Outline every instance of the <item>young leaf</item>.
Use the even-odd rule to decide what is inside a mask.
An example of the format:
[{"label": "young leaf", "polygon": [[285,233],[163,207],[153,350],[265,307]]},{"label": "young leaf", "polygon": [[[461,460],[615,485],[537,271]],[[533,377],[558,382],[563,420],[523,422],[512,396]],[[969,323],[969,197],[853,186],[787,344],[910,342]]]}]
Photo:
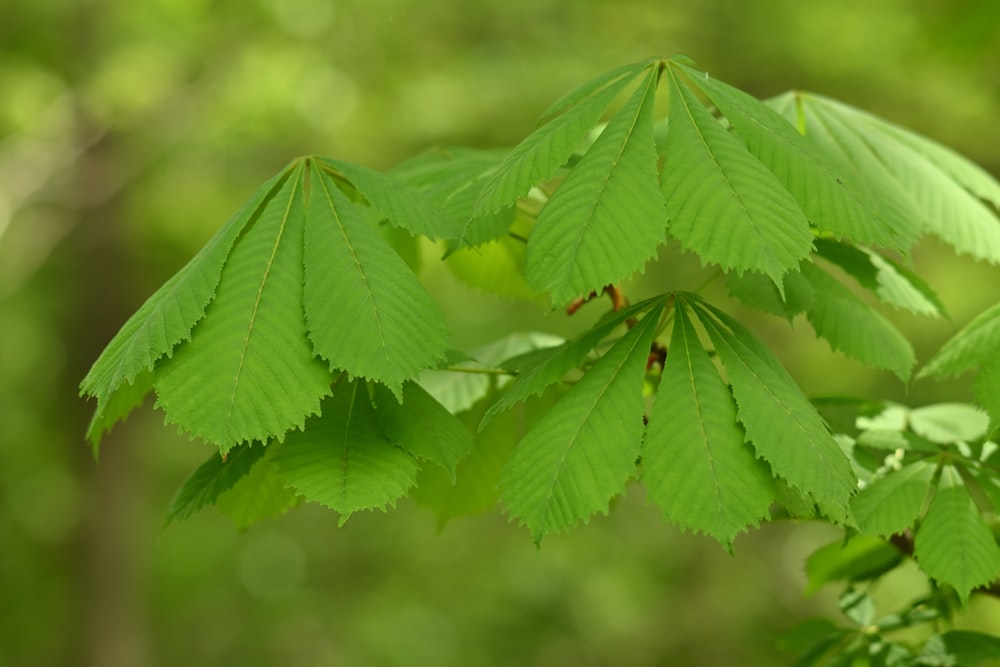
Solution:
[{"label": "young leaf", "polygon": [[989,419],[983,411],[972,405],[961,403],[938,403],[909,410],[907,415],[909,427],[914,433],[934,443],[947,444],[959,441],[970,442],[981,438],[987,434]]},{"label": "young leaf", "polygon": [[543,207],[528,242],[525,269],[529,284],[538,289],[550,291],[553,301],[560,304],[579,294],[586,294],[627,277],[655,255],[657,247],[664,242],[667,219],[657,182],[656,153],[653,135],[653,107],[659,69],[651,67],[638,88]]},{"label": "young leaf", "polygon": [[627,480],[634,473],[643,429],[643,410],[642,381],[649,351],[663,308],[662,304],[655,307],[598,361],[527,434],[515,449],[505,467],[501,483],[503,501],[510,515],[528,527],[537,544],[545,533],[562,531],[598,512],[606,512],[611,498],[623,491]]},{"label": "young leaf", "polygon": [[793,486],[814,498],[822,511],[835,521],[848,521],[847,507],[849,498],[856,488],[856,480],[849,461],[832,436],[823,420],[771,353],[745,329],[723,313],[699,301],[691,304],[709,335],[728,375],[737,404],[739,418],[758,455],[768,461],[774,474],[781,476]]},{"label": "young leaf", "polygon": [[372,207],[380,212],[394,225],[431,239],[454,239],[461,235],[464,219],[448,216],[444,210],[433,205],[420,193],[408,187],[402,181],[363,166],[328,158],[312,158],[312,164],[316,166],[316,170],[324,169],[342,174],[362,194]]},{"label": "young leaf", "polygon": [[252,224],[235,245],[223,269],[216,296],[189,341],[178,347],[173,356],[159,363],[154,384],[157,394],[157,405],[165,410],[168,419],[188,432],[218,446],[223,453],[242,441],[281,439],[288,430],[302,426],[305,417],[318,411],[321,398],[329,393],[330,373],[314,356],[305,333],[306,324],[302,306],[303,259],[303,195],[301,162],[282,186],[266,203]]},{"label": "young leaf", "polygon": [[773,480],[767,466],[755,457],[737,420],[736,403],[708,354],[702,346],[684,308],[677,305],[670,348],[642,447],[642,478],[652,501],[662,509],[666,518],[680,526],[711,535],[731,551],[734,536],[769,516],[769,507],[774,498]]},{"label": "young leaf", "polygon": [[482,190],[476,203],[474,215],[478,217],[496,212],[513,203],[533,186],[550,178],[558,167],[563,165],[580,145],[587,133],[596,125],[607,108],[647,63],[637,63],[608,73],[583,86],[546,113],[547,121],[515,147],[498,167]]},{"label": "young leaf", "polygon": [[863,302],[841,283],[826,272],[811,263],[804,263],[801,269],[803,275],[812,285],[816,297],[806,312],[807,318],[817,334],[829,342],[831,347],[874,367],[892,370],[903,382],[908,378],[915,359],[915,354],[908,340],[886,319]]},{"label": "young leaf", "polygon": [[807,219],[799,205],[774,174],[757,159],[738,138],[729,133],[682,81],[676,69],[668,68],[666,75],[669,80],[670,95],[669,124],[662,175],[662,186],[671,223],[670,234],[706,262],[718,264],[725,270],[735,269],[738,273],[748,270],[764,273],[780,286],[783,275],[810,254],[813,236]]},{"label": "young leaf", "polygon": [[933,579],[953,586],[964,604],[973,588],[990,583],[1000,575],[1000,549],[964,485],[957,468],[947,464],[942,470],[937,492],[923,521],[915,536],[915,556],[922,569]]},{"label": "young leaf", "polygon": [[[215,296],[223,266],[235,242],[247,227],[253,225],[291,173],[291,169],[286,169],[263,185],[207,244],[191,260],[144,303],[109,343],[81,383],[81,395],[96,397],[98,402],[96,420],[110,402],[113,395],[123,383],[145,386],[145,382],[136,384],[136,377],[144,371],[151,371],[157,360],[171,353],[178,344],[190,338],[192,328],[204,315],[206,308]],[[104,421],[109,427],[139,403],[134,400],[126,400],[128,409],[119,410],[113,419]],[[97,433],[106,429],[98,426]]]},{"label": "young leaf", "polygon": [[232,450],[225,459],[216,453],[200,466],[178,491],[172,500],[168,509],[165,523],[168,524],[175,520],[187,519],[205,506],[214,504],[217,498],[250,472],[251,468],[263,457],[266,449],[263,445],[258,444],[238,447]]},{"label": "young leaf", "polygon": [[403,387],[403,401],[401,405],[387,389],[380,385],[375,387],[375,404],[379,424],[390,441],[420,459],[432,462],[443,468],[453,477],[457,463],[468,456],[474,445],[472,433],[457,418],[415,382],[406,382]]},{"label": "young leaf", "polygon": [[317,354],[328,361],[331,369],[343,369],[353,376],[361,376],[384,383],[400,397],[402,383],[442,359],[447,345],[447,331],[440,311],[416,277],[373,227],[366,223],[353,203],[341,192],[330,176],[321,169],[311,169],[311,191],[307,211],[304,300],[309,337]]},{"label": "young leaf", "polygon": [[916,461],[880,479],[862,489],[851,501],[851,508],[859,527],[863,533],[887,537],[913,526],[922,511],[930,489],[935,469],[934,465],[926,461]]},{"label": "young leaf", "polygon": [[311,418],[303,431],[291,433],[275,455],[274,461],[284,482],[292,486],[308,500],[326,505],[341,514],[341,524],[355,511],[392,505],[414,485],[419,466],[416,460],[404,450],[393,445],[381,431],[364,382],[358,380],[337,385],[334,395],[323,402],[322,416]]},{"label": "young leaf", "polygon": [[689,75],[691,81],[706,94],[732,126],[733,130],[745,143],[749,151],[775,175],[794,198],[812,223],[821,229],[857,242],[904,249],[913,242],[914,238],[899,238],[897,231],[880,218],[864,197],[856,193],[852,183],[863,176],[830,163],[817,151],[778,113],[766,104],[746,93],[688,67],[678,66]]},{"label": "young leaf", "polygon": [[510,387],[486,413],[480,426],[481,431],[495,415],[532,396],[539,394],[551,384],[562,381],[571,370],[576,369],[591,351],[616,328],[630,318],[636,317],[654,305],[661,298],[654,298],[607,314],[589,330],[572,341],[527,353],[507,360],[502,366],[518,371],[518,377]]}]

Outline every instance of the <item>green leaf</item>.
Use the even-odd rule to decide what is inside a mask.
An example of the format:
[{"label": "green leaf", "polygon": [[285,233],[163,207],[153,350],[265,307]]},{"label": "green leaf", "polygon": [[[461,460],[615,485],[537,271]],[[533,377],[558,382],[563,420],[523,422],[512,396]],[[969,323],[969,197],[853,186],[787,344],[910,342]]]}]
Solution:
[{"label": "green leaf", "polygon": [[[151,371],[158,360],[171,353],[178,344],[190,338],[192,328],[204,316],[206,308],[215,296],[223,266],[234,244],[247,226],[252,227],[287,179],[292,170],[288,168],[262,185],[243,206],[189,262],[148,299],[138,311],[130,317],[104,350],[81,383],[81,395],[96,397],[98,418],[123,383],[144,387],[145,382],[136,383],[136,378],[145,371]],[[125,417],[132,407],[139,405],[133,398],[118,404],[118,408],[129,407],[103,422],[109,427],[116,421]],[[97,434],[107,429],[100,425]]]},{"label": "green leaf", "polygon": [[962,403],[940,403],[912,409],[908,412],[909,427],[914,433],[935,443],[947,444],[959,441],[970,442],[978,439],[986,435],[989,420],[987,415],[977,407]]},{"label": "green leaf", "polygon": [[638,88],[555,192],[540,212],[528,243],[525,269],[529,284],[538,289],[550,291],[553,301],[559,305],[580,294],[586,294],[629,276],[655,255],[657,247],[664,242],[667,219],[657,181],[657,159],[653,135],[654,101],[658,70],[651,67]]},{"label": "green leaf", "polygon": [[139,373],[132,382],[125,381],[111,394],[104,406],[100,406],[96,409],[88,426],[87,438],[93,445],[93,455],[97,458],[101,439],[116,423],[125,419],[134,409],[142,404],[147,396],[152,390],[153,378],[153,371],[146,370]]},{"label": "green leaf", "polygon": [[271,196],[234,247],[222,271],[216,296],[189,341],[178,347],[172,357],[158,363],[155,383],[157,406],[163,408],[169,421],[190,433],[218,446],[223,454],[241,441],[279,439],[291,428],[301,427],[307,415],[318,413],[321,398],[329,393],[331,377],[324,364],[315,358],[305,333],[306,325],[302,304],[304,226],[302,180],[303,165],[299,163],[278,191]]},{"label": "green leaf", "polygon": [[972,589],[990,583],[1000,575],[1000,551],[991,532],[962,482],[960,474],[954,466],[946,465],[942,470],[937,492],[915,536],[915,556],[922,569],[934,580],[952,585],[965,605]]},{"label": "green leaf", "polygon": [[703,348],[683,307],[676,307],[674,328],[668,355],[642,447],[642,477],[651,500],[663,510],[665,518],[682,527],[707,533],[731,550],[733,537],[769,516],[769,507],[775,496],[773,481],[767,465],[756,459],[737,420],[736,404],[708,354]]},{"label": "green leaf", "polygon": [[580,146],[587,133],[596,125],[607,108],[647,63],[637,63],[610,72],[586,84],[558,102],[543,117],[547,121],[515,147],[495,171],[482,191],[476,204],[474,215],[479,216],[496,212],[513,203],[533,186],[549,179],[570,157]]},{"label": "green leaf", "polygon": [[422,370],[433,366],[442,358],[447,347],[447,330],[440,311],[416,277],[373,227],[365,222],[358,209],[339,189],[328,174],[319,168],[311,170],[311,192],[307,210],[308,222],[305,235],[305,276],[304,299],[309,337],[318,355],[329,361],[330,369],[343,369],[353,376],[361,376],[384,383],[399,397],[403,381],[414,378]]},{"label": "green leaf", "polygon": [[904,249],[913,243],[914,238],[900,237],[896,230],[877,215],[867,199],[853,188],[853,181],[864,177],[828,161],[778,113],[761,101],[704,73],[685,67],[680,67],[717,107],[752,154],[772,172],[795,199],[812,224],[839,237],[845,237],[857,242]]},{"label": "green leaf", "polygon": [[864,488],[852,499],[851,506],[854,516],[862,532],[886,537],[912,527],[923,510],[931,487],[935,466],[927,461],[916,461],[877,480]]},{"label": "green leaf", "polygon": [[359,165],[334,159],[314,157],[310,160],[318,172],[324,168],[343,175],[365,198],[372,207],[380,212],[394,225],[431,239],[454,239],[460,236],[465,220],[447,215],[446,211],[432,204],[427,198],[398,179]]},{"label": "green leaf", "polygon": [[829,274],[810,263],[803,263],[802,274],[812,285],[816,297],[806,312],[807,318],[819,336],[827,340],[833,350],[842,352],[871,366],[891,370],[903,381],[907,379],[915,362],[915,354],[908,340],[886,319],[862,301],[845,286]]},{"label": "green leaf", "polygon": [[200,466],[178,491],[172,500],[168,509],[165,524],[169,525],[172,521],[187,519],[205,506],[213,504],[222,493],[230,489],[242,478],[247,475],[257,462],[264,456],[265,447],[259,444],[235,447],[225,459],[216,453]]},{"label": "green leaf", "polygon": [[375,402],[378,421],[385,434],[392,443],[418,458],[437,464],[454,477],[456,465],[471,453],[474,443],[472,433],[457,418],[415,382],[406,382],[403,387],[403,401],[401,405],[388,390],[380,386],[375,387]]},{"label": "green leaf", "polygon": [[941,635],[941,639],[949,655],[955,659],[954,664],[963,666],[972,665],[984,662],[997,660],[1000,655],[1000,637],[978,632],[959,630],[951,630]]},{"label": "green leaf", "polygon": [[234,484],[232,488],[219,495],[215,502],[216,509],[233,521],[237,529],[242,531],[260,521],[282,515],[303,502],[293,489],[286,486],[272,460],[274,453],[281,448],[277,447],[268,447],[264,458],[251,468],[247,474]]},{"label": "green leaf", "polygon": [[543,297],[528,285],[523,269],[526,253],[525,242],[508,237],[487,243],[474,248],[466,248],[450,253],[446,260],[446,265],[456,277],[468,285],[485,292],[507,298],[541,301]]},{"label": "green leaf", "polygon": [[310,501],[320,503],[338,512],[342,523],[355,511],[392,505],[414,485],[419,466],[416,460],[404,450],[393,445],[380,430],[378,420],[363,382],[340,383],[332,396],[323,402],[322,416],[311,418],[303,431],[289,434],[274,459],[282,479]]},{"label": "green leaf", "polygon": [[781,476],[791,485],[814,498],[822,511],[835,521],[848,521],[848,500],[856,488],[856,480],[849,461],[830,433],[826,424],[770,351],[737,322],[703,302],[696,301],[691,304],[709,335],[728,375],[738,407],[738,416],[758,455],[768,461],[774,474]]},{"label": "green leaf", "polygon": [[546,533],[563,531],[597,512],[606,513],[611,498],[623,491],[627,480],[634,474],[643,428],[643,379],[647,358],[663,308],[662,303],[655,307],[603,356],[595,364],[552,409],[539,420],[514,450],[504,470],[501,484],[503,501],[510,515],[528,527],[537,544]]},{"label": "green leaf", "polygon": [[989,425],[987,430],[991,433],[1000,427],[1000,357],[995,356],[991,358],[984,359],[976,375],[973,386],[973,390],[976,400],[987,412],[989,416]]},{"label": "green leaf", "polygon": [[795,268],[811,252],[813,236],[807,219],[799,205],[774,174],[757,159],[738,138],[729,133],[682,81],[675,69],[667,69],[670,86],[669,124],[662,175],[662,186],[671,223],[670,233],[687,250],[695,251],[703,261],[717,264],[727,271],[734,269],[739,273],[749,270],[766,274],[779,286],[786,272]]},{"label": "green leaf", "polygon": [[562,381],[570,371],[578,368],[588,354],[616,328],[631,318],[636,317],[662,299],[658,297],[607,314],[589,330],[572,341],[525,354],[505,362],[504,367],[518,371],[517,378],[500,398],[485,414],[480,429],[484,428],[494,416],[533,395],[539,394],[551,384]]},{"label": "green leaf", "polygon": [[807,594],[812,594],[825,584],[837,581],[853,582],[874,579],[889,571],[901,562],[903,555],[897,548],[879,538],[866,536],[856,536],[847,541],[838,540],[820,548],[807,558],[805,569],[808,581]]},{"label": "green leaf", "polygon": [[928,377],[946,378],[976,369],[984,362],[996,356],[1000,351],[1000,302],[980,314],[948,341],[941,348],[918,374],[917,378]]},{"label": "green leaf", "polygon": [[784,299],[772,280],[762,274],[751,272],[741,274],[731,273],[726,274],[726,285],[730,294],[745,304],[758,310],[780,316],[791,322],[795,316],[805,311],[812,303],[815,297],[812,285],[798,271],[790,271],[783,276]]}]

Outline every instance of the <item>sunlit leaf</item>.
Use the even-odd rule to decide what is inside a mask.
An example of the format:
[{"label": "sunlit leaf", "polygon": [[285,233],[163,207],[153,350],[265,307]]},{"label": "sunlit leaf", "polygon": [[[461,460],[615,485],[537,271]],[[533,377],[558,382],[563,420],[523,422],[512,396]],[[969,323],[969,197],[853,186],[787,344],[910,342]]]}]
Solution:
[{"label": "sunlit leaf", "polygon": [[862,532],[886,537],[912,527],[924,508],[924,504],[929,494],[935,469],[934,465],[925,461],[917,461],[889,474],[862,489],[851,501],[852,512]]}]

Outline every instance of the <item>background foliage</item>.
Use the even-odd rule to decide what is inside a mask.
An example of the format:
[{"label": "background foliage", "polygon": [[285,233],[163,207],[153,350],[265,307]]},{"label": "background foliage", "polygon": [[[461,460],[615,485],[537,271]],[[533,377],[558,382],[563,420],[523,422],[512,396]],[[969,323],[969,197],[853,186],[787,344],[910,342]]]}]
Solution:
[{"label": "background foliage", "polygon": [[[541,552],[499,516],[457,521],[438,533],[433,518],[410,502],[391,515],[360,514],[338,530],[329,515],[306,508],[242,534],[210,512],[160,532],[163,515],[175,488],[209,451],[166,428],[148,407],[109,436],[96,467],[83,441],[90,408],[76,398],[76,382],[127,316],[209,238],[259,183],[293,156],[314,151],[383,169],[435,143],[504,146],[523,136],[557,94],[611,67],[657,53],[687,53],[721,79],[762,97],[795,87],[828,94],[936,138],[1000,174],[1000,18],[994,2],[867,2],[821,3],[483,1],[277,2],[16,2],[4,6],[0,30],[0,419],[0,665],[272,664],[300,660],[335,665],[658,664],[667,656],[688,665],[770,664],[787,659],[771,638],[806,614],[836,609],[835,589],[803,598],[805,554],[837,536],[822,526],[773,526],[736,540],[733,558],[705,538],[679,535],[635,489],[605,517],[567,536],[550,536]],[[762,318],[756,325],[809,394],[849,393],[892,397],[913,405],[949,399],[968,390],[968,377],[948,383],[915,382],[907,391],[890,372],[873,372],[831,352],[805,328]],[[430,275],[446,320],[463,348],[490,340],[499,323],[569,335],[583,323],[480,295],[444,275]],[[916,262],[960,326],[996,299],[997,268],[973,264],[928,240],[917,247]],[[923,361],[953,332],[952,324],[892,313]],[[649,272],[643,280],[681,288],[697,286],[706,275],[691,261]],[[998,603],[975,598],[969,622],[986,631],[1000,628]],[[905,573],[878,588],[887,606],[911,595]]]}]

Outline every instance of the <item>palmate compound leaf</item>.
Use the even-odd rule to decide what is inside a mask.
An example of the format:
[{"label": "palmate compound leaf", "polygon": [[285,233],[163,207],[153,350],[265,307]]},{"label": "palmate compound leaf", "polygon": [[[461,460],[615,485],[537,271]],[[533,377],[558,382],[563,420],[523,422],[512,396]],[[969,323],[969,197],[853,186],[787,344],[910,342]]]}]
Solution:
[{"label": "palmate compound leaf", "polygon": [[400,398],[403,383],[443,359],[447,344],[447,330],[439,309],[413,273],[371,225],[366,222],[355,204],[344,195],[327,172],[318,167],[311,169],[310,180],[311,190],[306,214],[304,300],[309,337],[317,354],[328,361],[331,369],[343,369],[353,376],[361,376],[384,383]]},{"label": "palmate compound leaf", "polygon": [[234,216],[223,227],[186,265],[146,301],[109,343],[81,383],[81,395],[96,397],[99,402],[87,436],[96,444],[101,434],[139,405],[152,386],[151,371],[158,360],[171,354],[176,346],[190,337],[192,328],[203,318],[206,308],[215,296],[224,264],[234,244],[246,227],[253,225],[292,172],[290,167],[262,185]]},{"label": "palmate compound leaf", "polygon": [[692,296],[679,297],[695,312],[709,336],[728,376],[737,405],[737,414],[757,454],[768,462],[774,475],[780,476],[799,491],[810,496],[827,516],[836,521],[849,522],[848,504],[857,482],[849,461],[833,437],[822,418],[769,350],[748,331],[727,315]]},{"label": "palmate compound leaf", "polygon": [[996,304],[976,317],[949,340],[942,347],[920,371],[916,377],[948,378],[972,370],[976,370],[976,378],[973,389],[977,400],[987,411],[990,417],[990,432],[1000,425],[1000,304]]},{"label": "palmate compound leaf", "polygon": [[826,160],[789,122],[767,104],[740,90],[688,67],[678,65],[692,83],[705,93],[726,119],[754,156],[772,172],[795,199],[813,225],[836,236],[862,243],[905,250],[916,240],[912,235],[901,233],[878,215],[877,210],[852,184],[863,175]]},{"label": "palmate compound leaf", "polygon": [[915,354],[909,342],[890,322],[861,300],[842,283],[813,263],[805,262],[801,268],[802,274],[811,284],[816,296],[806,311],[806,316],[818,335],[828,341],[833,350],[838,350],[871,366],[891,370],[903,381],[907,379],[915,362]]},{"label": "palmate compound leaf", "polygon": [[1000,576],[1000,548],[965,486],[958,470],[953,465],[945,465],[942,469],[936,493],[915,536],[914,554],[922,569],[935,580],[953,586],[964,604],[973,588],[990,583]]},{"label": "palmate compound leaf", "polygon": [[756,458],[737,420],[736,403],[708,354],[702,346],[683,305],[675,306],[675,320],[670,347],[642,446],[642,478],[651,500],[662,509],[666,518],[679,526],[709,534],[731,550],[733,537],[769,516],[769,506],[775,499],[774,483],[767,465]]},{"label": "palmate compound leaf", "polygon": [[693,251],[703,260],[740,273],[748,270],[766,274],[779,286],[786,272],[795,268],[811,252],[813,235],[808,220],[795,199],[773,173],[752,154],[741,140],[726,130],[682,79],[678,70],[672,67],[666,70],[670,93],[669,125],[664,150],[665,154],[661,180],[670,223],[670,235],[679,240],[685,249]]},{"label": "palmate compound leaf", "polygon": [[589,330],[573,340],[562,344],[531,351],[509,359],[500,365],[518,372],[517,378],[500,398],[485,414],[479,429],[483,430],[493,417],[532,396],[540,394],[550,385],[564,380],[570,371],[578,368],[588,354],[615,329],[631,318],[637,317],[660,301],[659,296],[607,314]]},{"label": "palmate compound leaf", "polygon": [[650,67],[636,90],[622,108],[610,121],[593,145],[571,170],[540,212],[528,242],[525,269],[529,284],[536,289],[549,291],[554,302],[560,305],[578,294],[585,294],[621,280],[639,269],[656,254],[656,248],[665,241],[667,218],[657,180],[657,158],[653,133],[655,92],[659,73],[659,67]]},{"label": "palmate compound leaf", "polygon": [[549,179],[559,167],[565,164],[581,144],[588,132],[592,130],[611,103],[640,72],[652,63],[642,62],[615,69],[584,84],[554,104],[543,116],[542,125],[511,151],[497,168],[480,192],[474,208],[474,217],[487,216],[509,206],[527,193],[531,187]]},{"label": "palmate compound leaf", "polygon": [[320,503],[338,512],[342,523],[355,511],[391,506],[414,485],[419,464],[411,454],[393,444],[383,432],[363,381],[341,381],[335,388],[333,395],[324,401],[321,416],[310,418],[303,431],[290,433],[283,443],[268,445],[280,447],[274,457],[281,478],[309,501]]},{"label": "palmate compound leaf", "polygon": [[643,379],[647,358],[664,306],[662,300],[602,357],[560,400],[553,409],[540,418],[516,447],[504,469],[501,484],[503,502],[509,513],[529,529],[537,544],[546,533],[563,531],[599,512],[606,512],[612,498],[623,491],[628,478],[634,474],[643,430]]},{"label": "palmate compound leaf", "polygon": [[318,412],[321,398],[330,393],[331,374],[323,362],[315,358],[306,335],[306,321],[302,303],[304,211],[303,202],[303,164],[299,162],[283,185],[265,204],[252,225],[236,243],[222,271],[216,296],[189,341],[178,347],[173,356],[157,364],[155,384],[158,406],[163,408],[169,420],[186,431],[218,446],[223,453],[242,441],[281,439],[290,428],[301,427],[306,416]]},{"label": "palmate compound leaf", "polygon": [[926,461],[916,461],[897,471],[893,471],[863,488],[851,501],[852,512],[862,533],[886,537],[912,527],[924,508],[930,489],[936,466]]}]

